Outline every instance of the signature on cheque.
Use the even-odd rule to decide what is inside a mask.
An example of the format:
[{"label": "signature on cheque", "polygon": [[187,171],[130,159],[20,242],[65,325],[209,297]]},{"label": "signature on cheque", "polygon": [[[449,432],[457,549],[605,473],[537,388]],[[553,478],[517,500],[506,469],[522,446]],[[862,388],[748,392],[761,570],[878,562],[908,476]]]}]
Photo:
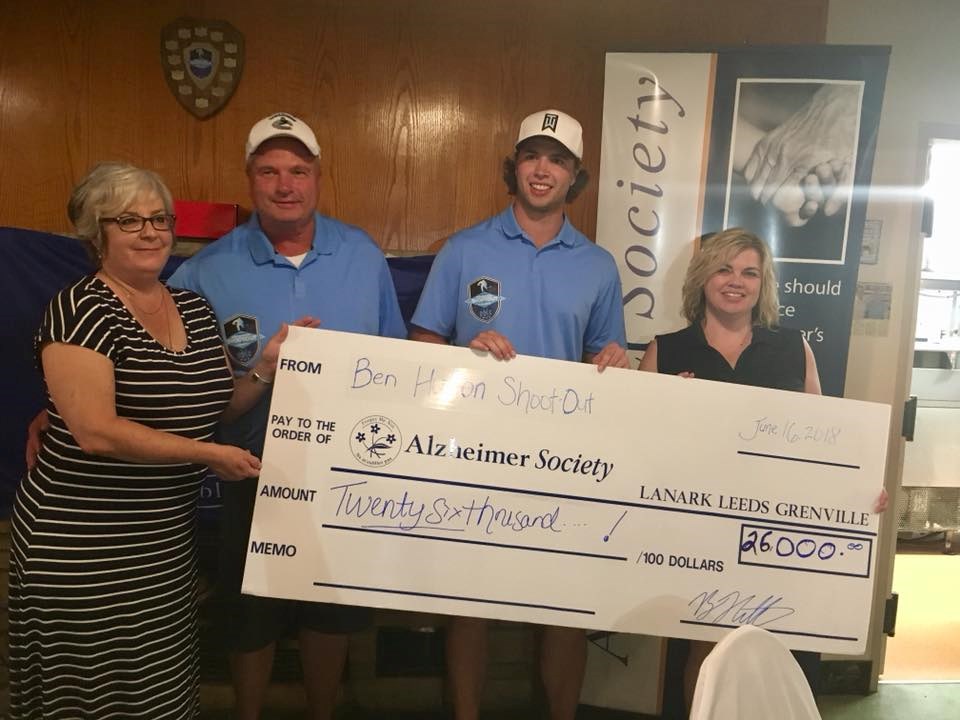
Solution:
[{"label": "signature on cheque", "polygon": [[692,607],[695,620],[710,624],[729,624],[744,625],[748,624],[761,627],[795,614],[795,609],[784,605],[782,596],[769,595],[762,599],[756,594],[746,594],[737,590],[726,592],[717,589],[699,593],[687,606]]}]

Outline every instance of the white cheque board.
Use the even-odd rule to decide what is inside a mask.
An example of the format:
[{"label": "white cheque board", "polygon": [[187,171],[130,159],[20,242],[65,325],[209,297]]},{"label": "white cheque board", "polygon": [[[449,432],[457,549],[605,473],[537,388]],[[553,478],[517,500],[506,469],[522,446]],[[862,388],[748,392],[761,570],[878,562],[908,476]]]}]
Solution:
[{"label": "white cheque board", "polygon": [[853,654],[865,650],[879,521],[870,508],[882,485],[890,411],[885,405],[614,369],[599,374],[594,366],[527,357],[501,362],[467,349],[292,327],[280,359],[242,588],[252,594],[690,638],[719,639],[729,628],[750,622],[774,632],[791,648]]}]

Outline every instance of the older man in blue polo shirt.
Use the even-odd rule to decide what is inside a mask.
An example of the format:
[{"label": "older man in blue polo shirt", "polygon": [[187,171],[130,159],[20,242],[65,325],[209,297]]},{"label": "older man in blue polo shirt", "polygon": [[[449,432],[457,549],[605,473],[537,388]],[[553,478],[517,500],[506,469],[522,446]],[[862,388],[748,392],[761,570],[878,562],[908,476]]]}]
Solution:
[{"label": "older man in blue polo shirt", "polygon": [[[252,127],[246,147],[246,169],[255,213],[250,220],[187,260],[170,279],[170,285],[194,290],[207,298],[216,313],[238,381],[269,389],[272,379],[253,370],[265,341],[282,326],[304,316],[316,317],[326,329],[395,337],[406,334],[392,280],[383,254],[366,232],[317,213],[320,149],[311,128],[291,114],[277,113],[261,120]],[[224,536],[220,569],[225,606],[223,615],[236,695],[236,718],[259,718],[272,667],[276,640],[287,630],[297,629],[310,715],[313,719],[331,718],[347,649],[347,633],[363,628],[371,621],[368,609],[242,596],[240,587],[256,489],[255,477],[245,481],[224,484]],[[259,402],[238,421],[221,429],[222,439],[262,456],[271,393],[263,392]]]},{"label": "older man in blue polo shirt", "polygon": [[[621,287],[614,259],[572,226],[564,213],[564,205],[574,199],[588,181],[582,166],[582,130],[577,120],[556,109],[533,113],[522,121],[514,154],[504,162],[504,180],[515,201],[503,212],[451,237],[438,254],[413,318],[412,339],[461,345],[488,352],[503,361],[519,353],[555,359],[596,363],[601,371],[607,366],[628,367]],[[553,720],[572,720],[575,716],[586,658],[585,634],[577,628],[543,627],[540,657],[541,674]],[[447,663],[456,720],[476,720],[486,665],[486,620],[474,618],[453,618],[448,628]]]}]

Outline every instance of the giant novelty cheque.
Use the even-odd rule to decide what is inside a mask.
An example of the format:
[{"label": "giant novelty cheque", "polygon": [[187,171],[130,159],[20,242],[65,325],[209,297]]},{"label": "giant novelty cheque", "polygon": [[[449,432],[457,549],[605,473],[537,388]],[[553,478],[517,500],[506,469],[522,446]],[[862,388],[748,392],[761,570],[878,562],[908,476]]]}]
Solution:
[{"label": "giant novelty cheque", "polygon": [[864,652],[876,556],[878,518],[870,509],[882,485],[889,416],[886,405],[653,374],[522,356],[504,362],[463,348],[293,327],[281,351],[242,589],[250,594],[690,638],[719,640],[729,628],[751,623],[777,634],[790,648],[852,654]]}]

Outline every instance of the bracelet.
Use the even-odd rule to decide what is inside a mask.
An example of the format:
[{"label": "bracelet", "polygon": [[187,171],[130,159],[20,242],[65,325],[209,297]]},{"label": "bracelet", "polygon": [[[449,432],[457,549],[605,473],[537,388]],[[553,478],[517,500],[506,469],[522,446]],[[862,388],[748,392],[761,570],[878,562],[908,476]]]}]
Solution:
[{"label": "bracelet", "polygon": [[273,380],[265,377],[256,371],[254,370],[249,373],[249,374],[253,382],[259,384],[268,386],[273,384]]}]

